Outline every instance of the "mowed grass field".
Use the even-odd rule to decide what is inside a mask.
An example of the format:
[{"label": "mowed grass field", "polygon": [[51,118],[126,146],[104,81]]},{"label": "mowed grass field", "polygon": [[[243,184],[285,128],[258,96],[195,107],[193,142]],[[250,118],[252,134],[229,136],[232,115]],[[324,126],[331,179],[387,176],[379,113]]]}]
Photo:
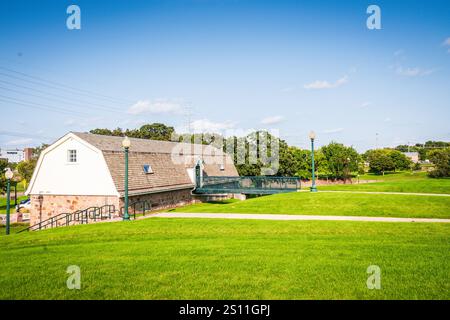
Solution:
[{"label": "mowed grass field", "polygon": [[[0,237],[0,299],[448,299],[450,295],[450,224],[323,221],[268,221],[201,219],[171,219],[151,218],[137,221],[85,225]],[[68,290],[66,268],[71,265],[78,265],[81,270],[81,290]],[[367,267],[374,264],[381,268],[381,290],[367,289]]]},{"label": "mowed grass field", "polygon": [[[319,186],[319,190],[337,190],[358,191],[391,192],[431,193],[450,194],[450,178],[445,178],[439,179],[433,178],[429,178],[425,172],[400,172],[398,173],[392,173],[384,175],[367,174],[360,177],[360,180],[377,180],[377,182],[365,183],[357,184],[357,183],[342,185]],[[354,179],[354,183],[358,180]]]},{"label": "mowed grass field", "polygon": [[397,195],[345,193],[329,193],[320,191],[316,193],[306,192],[298,192],[272,195],[249,199],[244,201],[230,200],[221,202],[196,204],[169,210],[169,212],[198,212],[221,213],[254,213],[277,214],[322,215],[336,215],[392,217],[437,218],[450,218],[450,197],[432,196]]}]

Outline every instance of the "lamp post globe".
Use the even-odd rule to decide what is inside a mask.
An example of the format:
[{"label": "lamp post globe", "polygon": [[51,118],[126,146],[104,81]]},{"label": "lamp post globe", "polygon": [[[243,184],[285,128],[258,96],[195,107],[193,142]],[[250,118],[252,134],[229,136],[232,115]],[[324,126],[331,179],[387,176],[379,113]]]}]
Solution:
[{"label": "lamp post globe", "polygon": [[122,142],[122,145],[124,149],[125,159],[125,179],[124,184],[125,188],[124,193],[124,209],[123,220],[130,220],[130,218],[128,210],[129,203],[128,202],[128,159],[129,149],[131,146],[131,142],[129,138],[125,137]]},{"label": "lamp post globe", "polygon": [[312,131],[309,133],[309,137],[311,141],[311,152],[312,170],[312,183],[310,189],[311,192],[317,192],[317,190],[315,182],[315,169],[314,150],[314,141],[316,137],[316,135],[314,131]]},{"label": "lamp post globe", "polygon": [[9,235],[10,233],[10,192],[11,178],[12,180],[14,174],[13,173],[10,168],[6,168],[5,171],[5,176],[7,180],[7,195],[6,200],[7,204],[6,209],[6,235]]},{"label": "lamp post globe", "polygon": [[131,144],[131,141],[126,135],[122,142],[123,149],[124,148],[130,148]]}]

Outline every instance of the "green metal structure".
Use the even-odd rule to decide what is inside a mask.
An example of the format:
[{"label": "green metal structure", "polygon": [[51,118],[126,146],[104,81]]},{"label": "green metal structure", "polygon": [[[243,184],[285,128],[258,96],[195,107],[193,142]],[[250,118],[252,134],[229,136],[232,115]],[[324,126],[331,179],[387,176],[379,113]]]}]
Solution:
[{"label": "green metal structure", "polygon": [[197,194],[218,194],[231,193],[252,194],[263,195],[298,191],[297,190],[301,188],[301,182],[299,178],[295,177],[265,176],[201,176],[200,174],[201,170],[198,164],[195,171],[196,173],[196,188],[194,192]]}]

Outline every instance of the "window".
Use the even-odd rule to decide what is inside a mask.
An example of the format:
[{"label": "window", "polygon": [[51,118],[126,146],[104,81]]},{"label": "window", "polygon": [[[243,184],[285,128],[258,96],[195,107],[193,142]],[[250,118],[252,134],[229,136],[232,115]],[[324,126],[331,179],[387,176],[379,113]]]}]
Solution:
[{"label": "window", "polygon": [[144,166],[143,164],[143,169],[146,174],[150,174],[154,173],[151,166],[152,165],[146,164]]},{"label": "window", "polygon": [[76,163],[77,161],[77,150],[68,150],[67,155],[67,161],[70,163]]},{"label": "window", "polygon": [[221,170],[219,171],[224,171],[225,169],[224,164],[220,164],[219,169]]}]

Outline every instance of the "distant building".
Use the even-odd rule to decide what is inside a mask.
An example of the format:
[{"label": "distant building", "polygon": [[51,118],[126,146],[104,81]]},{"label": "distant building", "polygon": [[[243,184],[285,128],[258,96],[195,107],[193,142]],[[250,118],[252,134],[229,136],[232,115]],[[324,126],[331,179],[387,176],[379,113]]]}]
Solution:
[{"label": "distant building", "polygon": [[27,161],[31,160],[33,156],[33,148],[26,148],[23,150],[24,154],[24,160]]},{"label": "distant building", "polygon": [[403,152],[403,154],[407,157],[414,163],[419,163],[419,153],[417,152]]},{"label": "distant building", "polygon": [[0,147],[0,158],[3,158],[8,160],[8,162],[12,163],[16,163],[20,162],[24,160],[24,151],[19,149],[1,149]]}]

